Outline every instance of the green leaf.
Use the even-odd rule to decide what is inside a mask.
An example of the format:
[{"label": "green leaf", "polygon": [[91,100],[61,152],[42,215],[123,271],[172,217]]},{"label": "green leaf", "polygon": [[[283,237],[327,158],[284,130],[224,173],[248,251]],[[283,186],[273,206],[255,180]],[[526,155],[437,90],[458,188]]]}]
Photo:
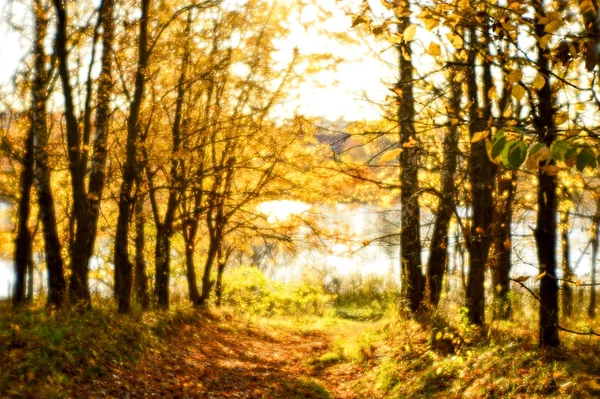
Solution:
[{"label": "green leaf", "polygon": [[502,152],[506,144],[506,138],[503,134],[502,136],[495,140],[494,141],[492,147],[491,153],[491,157],[494,159],[499,156]]},{"label": "green leaf", "polygon": [[595,154],[588,148],[582,148],[578,155],[577,154],[576,165],[577,169],[581,172],[588,166],[593,169],[597,167],[598,163]]},{"label": "green leaf", "polygon": [[521,141],[512,140],[507,143],[502,152],[502,162],[505,167],[515,169],[522,165],[526,158],[527,152],[527,147],[525,143]]},{"label": "green leaf", "polygon": [[538,151],[544,147],[545,147],[545,144],[543,143],[537,143],[530,149],[529,154],[531,156],[538,152]]},{"label": "green leaf", "polygon": [[571,144],[565,140],[560,140],[552,143],[550,147],[550,158],[559,161],[563,161],[567,152],[571,148]]}]

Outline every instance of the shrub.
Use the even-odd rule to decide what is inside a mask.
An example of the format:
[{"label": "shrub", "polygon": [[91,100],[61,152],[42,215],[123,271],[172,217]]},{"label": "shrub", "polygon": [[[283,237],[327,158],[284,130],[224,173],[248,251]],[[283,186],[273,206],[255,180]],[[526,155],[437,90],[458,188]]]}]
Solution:
[{"label": "shrub", "polygon": [[322,315],[326,305],[332,298],[323,292],[322,287],[307,282],[291,283],[285,283],[267,279],[259,269],[251,267],[240,267],[231,271],[224,279],[223,303],[241,312],[264,316],[281,315]]}]

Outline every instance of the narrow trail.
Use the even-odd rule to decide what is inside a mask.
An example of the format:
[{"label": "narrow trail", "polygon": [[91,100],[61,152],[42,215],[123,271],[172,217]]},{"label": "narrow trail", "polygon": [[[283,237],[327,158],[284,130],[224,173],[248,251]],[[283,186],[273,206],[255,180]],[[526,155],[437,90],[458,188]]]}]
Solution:
[{"label": "narrow trail", "polygon": [[78,387],[73,397],[108,398],[249,398],[331,398],[350,399],[360,397],[352,390],[364,371],[351,363],[340,363],[327,367],[314,367],[314,361],[329,350],[332,336],[327,330],[295,331],[291,328],[208,319],[200,325],[183,325],[167,337],[162,345],[149,351],[138,362],[123,369],[116,369],[107,377]]}]

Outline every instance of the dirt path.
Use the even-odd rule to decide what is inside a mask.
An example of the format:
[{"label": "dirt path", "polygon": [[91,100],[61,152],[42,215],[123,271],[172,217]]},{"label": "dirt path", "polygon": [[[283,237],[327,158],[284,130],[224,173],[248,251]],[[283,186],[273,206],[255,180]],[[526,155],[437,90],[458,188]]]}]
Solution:
[{"label": "dirt path", "polygon": [[314,361],[329,350],[331,335],[321,330],[300,333],[290,328],[263,326],[233,322],[207,320],[199,326],[184,325],[168,337],[160,347],[151,351],[136,364],[121,370],[114,370],[107,378],[90,382],[90,386],[81,386],[72,394],[77,397],[108,398],[144,398],[148,397],[177,398],[334,398],[348,399],[357,397],[352,388],[361,375],[361,370],[350,364],[337,364],[332,367],[314,367]]}]

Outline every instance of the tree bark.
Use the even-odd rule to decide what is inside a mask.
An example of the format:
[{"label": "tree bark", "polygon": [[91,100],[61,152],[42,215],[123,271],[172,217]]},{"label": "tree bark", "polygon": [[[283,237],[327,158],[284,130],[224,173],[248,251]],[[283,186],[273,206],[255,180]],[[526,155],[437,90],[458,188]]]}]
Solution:
[{"label": "tree bark", "polygon": [[143,310],[148,310],[150,306],[150,299],[148,291],[148,279],[146,271],[146,265],[144,249],[145,249],[145,216],[143,206],[144,202],[144,198],[141,194],[136,200],[135,209],[135,231],[136,235],[135,240],[135,266],[134,281],[136,297],[137,300]]},{"label": "tree bark", "polygon": [[[467,307],[469,311],[469,321],[474,324],[483,324],[485,320],[485,271],[492,235],[491,229],[494,208],[493,193],[494,184],[497,167],[488,157],[484,139],[471,144],[471,150],[469,155],[468,172],[471,184],[471,210],[472,214],[471,225],[467,246],[470,256],[470,265],[467,284]],[[483,74],[480,89],[475,71],[478,65],[476,52],[477,34],[475,29],[469,29],[469,36],[470,47],[469,52],[469,62],[470,72],[468,78],[468,91],[470,104],[469,111],[470,124],[469,131],[471,139],[477,133],[485,130],[489,130],[488,121],[491,117],[491,104],[489,93],[493,86],[491,74],[491,64],[489,60],[483,58],[482,63]],[[484,46],[488,46],[489,40],[489,30],[487,23],[482,29],[482,34]],[[483,97],[478,100],[478,92],[483,93]]]},{"label": "tree bark", "polygon": [[[542,162],[538,171],[537,224],[535,235],[538,252],[540,274],[545,273],[540,282],[539,333],[539,345],[556,347],[560,345],[558,329],[558,283],[556,279],[557,197],[556,193],[557,185],[557,177],[544,172]],[[545,84],[538,92],[538,101],[536,113],[534,117],[534,124],[537,131],[539,142],[546,144],[549,148],[557,136],[556,129],[553,121],[555,113],[549,78],[551,74],[549,60],[552,56],[547,46],[542,47],[538,39],[536,43],[538,55],[537,65],[539,74],[545,78]],[[539,23],[545,16],[545,11],[541,2],[535,2],[535,29],[539,39],[544,36],[545,24]]]},{"label": "tree bark", "polygon": [[588,308],[588,317],[594,319],[596,316],[596,279],[597,265],[598,253],[600,234],[600,197],[596,203],[596,208],[595,215],[593,220],[592,243],[591,275],[590,300]]},{"label": "tree bark", "polygon": [[564,321],[572,316],[573,308],[573,289],[570,282],[566,280],[572,281],[574,277],[574,274],[571,267],[571,255],[569,239],[569,211],[565,211],[561,221],[561,241],[563,258],[562,259],[561,266],[563,274],[561,303],[562,301],[562,315]]},{"label": "tree bark", "polygon": [[[416,141],[415,118],[415,108],[413,92],[413,66],[411,58],[412,54],[409,42],[404,41],[397,45],[398,52],[399,80],[396,87],[401,91],[398,112],[398,130],[400,145],[403,150],[400,155],[401,214],[400,218],[401,224],[400,240],[401,250],[402,290],[403,305],[409,313],[414,315],[421,310],[425,288],[425,280],[422,269],[421,252],[419,190],[418,172],[419,168],[419,149]],[[410,25],[409,17],[403,17],[397,28],[402,32]],[[407,11],[409,8],[409,1],[401,2]]]},{"label": "tree bark", "polygon": [[46,56],[44,48],[44,44],[48,22],[43,5],[37,0],[34,4],[35,23],[34,64],[34,79],[32,91],[33,103],[32,107],[33,123],[35,170],[35,176],[40,218],[42,222],[45,245],[45,250],[48,273],[48,306],[60,308],[64,305],[66,286],[63,269],[63,262],[58,234],[54,202],[50,182],[50,170],[48,156],[48,134],[46,105],[48,97],[47,89],[48,75],[46,68]]},{"label": "tree bark", "polygon": [[132,188],[136,176],[137,150],[136,141],[139,135],[139,116],[145,88],[148,59],[148,17],[151,0],[142,0],[141,5],[140,31],[138,42],[138,62],[136,74],[134,96],[129,108],[127,124],[126,152],[118,204],[119,212],[117,222],[114,253],[115,275],[115,295],[120,313],[128,313],[131,309],[132,264],[129,258],[128,242],[129,236],[129,223],[133,199],[132,194]]},{"label": "tree bark", "polygon": [[18,211],[18,220],[17,235],[15,241],[15,276],[14,291],[12,299],[14,308],[27,303],[26,290],[26,279],[28,275],[31,279],[31,270],[28,271],[29,266],[32,262],[32,236],[28,225],[30,212],[31,190],[34,178],[34,166],[33,141],[34,131],[33,126],[28,130],[20,178],[21,196],[19,200]]},{"label": "tree bark", "polygon": [[88,168],[88,153],[86,149],[90,140],[92,107],[90,106],[92,91],[91,66],[94,62],[95,50],[93,50],[88,77],[84,112],[83,137],[75,113],[75,108],[69,70],[67,43],[67,11],[65,3],[59,0],[54,0],[57,19],[55,46],[59,63],[59,73],[62,85],[65,108],[66,130],[69,164],[73,201],[73,219],[71,225],[74,230],[70,248],[71,272],[69,283],[69,296],[71,304],[91,309],[91,298],[88,281],[89,263],[92,256],[97,230],[100,203],[105,181],[105,171],[110,112],[110,97],[112,86],[112,50],[114,35],[113,0],[102,0],[93,39],[94,47],[102,27],[102,48],[101,71],[98,81],[95,135],[93,143],[93,156],[89,176],[89,187],[86,191],[86,175]]},{"label": "tree bark", "polygon": [[450,106],[452,113],[449,117],[449,130],[444,140],[444,162],[441,173],[442,186],[440,193],[440,199],[430,247],[430,255],[427,268],[426,279],[426,303],[432,309],[437,307],[440,299],[444,274],[448,261],[448,237],[450,221],[454,211],[454,200],[455,188],[454,179],[458,161],[458,144],[460,112],[460,84],[454,77],[450,80],[453,85]]},{"label": "tree bark", "polygon": [[492,234],[493,238],[491,255],[489,261],[492,274],[492,282],[495,305],[494,306],[493,318],[497,320],[507,320],[511,318],[512,310],[509,296],[510,288],[511,253],[512,243],[511,231],[512,217],[512,204],[513,204],[516,180],[516,174],[512,171],[506,171],[497,177],[496,191],[496,200],[494,211]]}]

